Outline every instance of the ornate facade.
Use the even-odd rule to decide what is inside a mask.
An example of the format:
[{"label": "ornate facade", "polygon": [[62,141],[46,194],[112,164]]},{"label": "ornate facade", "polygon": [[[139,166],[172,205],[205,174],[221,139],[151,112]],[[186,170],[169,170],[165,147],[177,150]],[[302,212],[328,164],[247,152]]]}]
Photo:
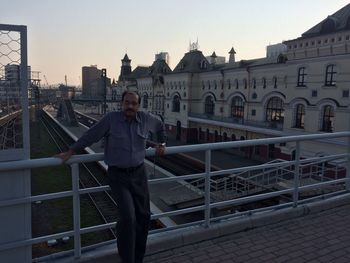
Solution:
[{"label": "ornate facade", "polygon": [[[207,60],[201,51],[194,48],[187,52],[172,72],[163,60],[162,64],[157,59],[144,75],[135,78],[137,88],[142,97],[142,109],[164,116],[170,138],[193,143],[251,139],[290,135],[344,131],[350,129],[349,87],[350,75],[350,4],[324,20],[306,32],[299,38],[283,42],[285,47],[281,53],[273,55],[269,54],[264,58],[236,61],[234,57],[235,51],[231,48],[229,62],[222,64]],[[295,146],[287,144],[245,149],[240,153],[265,160],[279,157],[292,158]],[[341,139],[337,140],[302,144],[302,156],[322,156],[325,151],[340,152],[346,145]],[[152,72],[151,67],[156,64],[158,65],[156,72]]]}]

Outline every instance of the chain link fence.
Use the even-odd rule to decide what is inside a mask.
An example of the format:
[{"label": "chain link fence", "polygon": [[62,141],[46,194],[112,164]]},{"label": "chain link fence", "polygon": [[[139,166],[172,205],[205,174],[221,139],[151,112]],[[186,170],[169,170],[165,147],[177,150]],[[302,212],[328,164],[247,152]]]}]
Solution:
[{"label": "chain link fence", "polygon": [[21,36],[19,31],[8,31],[0,29],[0,150],[18,148],[23,148],[22,116],[21,89]]}]

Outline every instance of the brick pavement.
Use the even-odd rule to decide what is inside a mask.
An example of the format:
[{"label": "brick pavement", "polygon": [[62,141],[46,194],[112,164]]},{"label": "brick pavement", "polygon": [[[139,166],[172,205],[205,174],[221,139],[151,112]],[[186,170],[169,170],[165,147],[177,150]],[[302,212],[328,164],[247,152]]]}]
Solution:
[{"label": "brick pavement", "polygon": [[259,262],[308,262],[312,263],[317,262],[333,262],[337,263],[346,262],[350,262],[350,204],[314,214],[312,214],[283,222],[229,235],[174,249],[169,250],[152,255],[146,256],[145,263],[190,263],[195,262],[210,263],[221,262],[219,263],[242,262],[252,263]]}]

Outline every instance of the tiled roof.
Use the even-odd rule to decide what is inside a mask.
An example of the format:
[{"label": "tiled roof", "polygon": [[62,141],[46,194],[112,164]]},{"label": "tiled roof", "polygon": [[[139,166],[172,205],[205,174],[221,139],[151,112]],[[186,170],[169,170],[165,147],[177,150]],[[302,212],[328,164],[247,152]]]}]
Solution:
[{"label": "tiled roof", "polygon": [[329,16],[325,19],[307,31],[302,34],[302,37],[312,37],[324,34],[327,34],[339,31],[346,30],[350,30],[350,3],[335,13]]}]

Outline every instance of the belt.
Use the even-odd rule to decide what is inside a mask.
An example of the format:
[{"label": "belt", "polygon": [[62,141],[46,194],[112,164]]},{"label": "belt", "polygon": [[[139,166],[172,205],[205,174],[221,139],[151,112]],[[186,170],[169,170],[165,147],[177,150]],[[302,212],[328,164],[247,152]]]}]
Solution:
[{"label": "belt", "polygon": [[126,168],[115,166],[109,166],[109,168],[114,169],[121,172],[133,172],[137,170],[142,167],[144,163],[141,163],[140,165],[133,167],[126,167]]}]

